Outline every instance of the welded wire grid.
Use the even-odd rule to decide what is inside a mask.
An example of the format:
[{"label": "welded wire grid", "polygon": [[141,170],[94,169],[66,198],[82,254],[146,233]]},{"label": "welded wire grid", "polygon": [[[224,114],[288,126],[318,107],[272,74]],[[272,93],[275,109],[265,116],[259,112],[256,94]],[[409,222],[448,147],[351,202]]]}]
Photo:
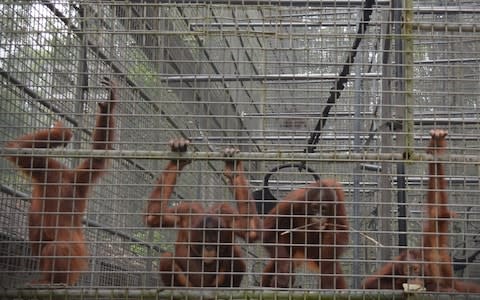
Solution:
[{"label": "welded wire grid", "polygon": [[[330,94],[352,48],[365,1],[172,1],[3,1],[0,5],[0,66],[1,70],[0,139],[2,143],[59,121],[74,129],[74,140],[65,148],[45,150],[72,167],[89,154],[97,102],[109,96],[99,82],[105,75],[119,82],[120,103],[116,113],[116,141],[113,150],[103,154],[111,158],[107,171],[90,195],[84,221],[90,265],[70,292],[48,286],[44,292],[23,287],[40,276],[37,257],[31,255],[27,217],[31,187],[30,180],[20,174],[14,165],[1,158],[0,245],[0,284],[4,295],[31,297],[32,290],[39,297],[65,293],[72,297],[111,298],[131,296],[158,297],[146,292],[164,287],[158,272],[159,256],[166,251],[174,251],[175,229],[146,228],[143,217],[149,193],[171,154],[167,143],[174,136],[192,140],[186,157],[193,160],[180,176],[171,203],[192,200],[207,206],[223,201],[235,205],[223,174],[222,149],[232,145],[240,148],[251,190],[261,192],[265,175],[275,167],[293,162],[302,163],[323,178],[334,178],[343,184],[350,227],[348,249],[339,259],[351,296],[377,293],[360,289],[362,279],[404,249],[420,247],[425,211],[428,155],[424,155],[432,127],[448,130],[448,155],[445,162],[450,208],[458,214],[450,224],[449,243],[457,279],[480,283],[480,260],[475,256],[480,246],[479,166],[480,44],[480,3],[476,1],[377,1],[349,72],[348,81],[332,108],[313,152],[306,154],[307,143],[321,117]],[[259,280],[269,258],[260,241],[252,244],[237,238],[236,243],[242,247],[247,268],[241,286],[231,291],[263,291]],[[312,174],[294,167],[275,171],[269,179],[270,190],[277,199],[315,179]],[[341,297],[336,290],[321,291],[318,287],[318,274],[298,267],[295,284],[287,292],[329,293]],[[403,296],[401,291],[386,292],[387,297]],[[262,200],[258,200],[259,213],[263,213]]]}]

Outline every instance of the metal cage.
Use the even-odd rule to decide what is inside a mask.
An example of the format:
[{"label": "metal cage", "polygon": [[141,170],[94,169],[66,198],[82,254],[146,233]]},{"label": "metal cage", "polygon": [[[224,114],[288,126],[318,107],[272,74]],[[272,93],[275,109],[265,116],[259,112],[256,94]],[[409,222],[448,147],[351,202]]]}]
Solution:
[{"label": "metal cage", "polygon": [[[449,221],[448,238],[453,280],[480,284],[480,207],[479,203],[480,87],[480,2],[473,0],[410,0],[206,1],[194,0],[120,1],[7,1],[0,2],[0,155],[0,263],[2,298],[43,299],[59,296],[71,299],[150,299],[182,297],[211,297],[210,290],[218,297],[245,298],[319,297],[324,294],[336,299],[363,299],[369,296],[401,299],[410,293],[435,297],[447,293],[475,298],[473,291],[441,291],[365,290],[361,280],[407,249],[421,247],[427,213],[428,165],[437,158],[445,166],[449,209],[457,214]],[[272,260],[262,241],[251,242],[237,237],[233,243],[241,247],[246,268],[240,287],[170,288],[162,281],[158,258],[167,251],[175,254],[176,228],[150,228],[145,225],[146,206],[151,192],[168,161],[180,155],[170,151],[169,140],[180,137],[190,140],[189,150],[180,157],[191,161],[178,179],[170,203],[174,206],[189,200],[207,207],[220,203],[236,204],[223,172],[224,148],[234,146],[241,150],[234,159],[242,159],[254,203],[262,220],[286,194],[318,179],[334,178],[344,186],[349,238],[345,253],[338,257],[348,289],[324,288],[318,283],[321,273],[308,270],[309,257],[294,271],[295,283],[289,286],[267,289],[260,284],[265,266]],[[39,264],[42,255],[32,253],[29,220],[32,180],[5,158],[15,154],[22,157],[35,156],[54,157],[71,169],[86,158],[101,156],[109,160],[105,174],[92,187],[82,224],[88,250],[88,267],[74,286],[28,284],[42,275]],[[109,95],[100,82],[105,76],[117,81],[119,101],[115,116],[115,140],[110,150],[90,150],[98,107]],[[73,140],[65,147],[53,149],[10,149],[6,143],[30,132],[50,128],[58,120],[73,131]],[[438,158],[426,152],[432,129],[448,130],[446,155]]]}]

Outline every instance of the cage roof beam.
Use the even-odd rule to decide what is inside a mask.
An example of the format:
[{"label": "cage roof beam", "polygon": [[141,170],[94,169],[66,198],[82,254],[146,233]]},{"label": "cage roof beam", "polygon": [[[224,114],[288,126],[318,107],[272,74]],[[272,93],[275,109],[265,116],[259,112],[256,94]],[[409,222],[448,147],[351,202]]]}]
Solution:
[{"label": "cage roof beam", "polygon": [[[168,76],[161,79],[162,81],[173,82],[206,82],[239,81],[282,81],[311,80],[334,80],[338,78],[338,75],[333,73],[325,74],[304,74],[272,74],[256,75],[218,74],[192,75]],[[361,73],[359,76],[373,78],[378,78],[383,75],[380,73],[371,72],[373,73]],[[354,73],[349,76],[353,77],[357,75]]]},{"label": "cage roof beam", "polygon": [[[307,0],[303,1],[299,0],[275,0],[277,1],[269,0],[146,0],[142,3],[180,4],[216,4],[239,5],[269,6],[305,7],[336,7],[334,8],[343,7],[353,7],[357,6],[360,7],[364,5],[365,0]],[[385,6],[390,5],[390,0],[379,0],[375,2],[377,6]]]},{"label": "cage roof beam", "polygon": [[[189,24],[192,29],[196,27],[216,27],[220,28],[225,27],[281,27],[279,26],[286,27],[354,27],[359,25],[347,22],[310,22],[287,22],[289,21],[281,22],[260,22],[235,22],[213,23],[191,23]],[[378,23],[371,23],[369,24],[378,26],[382,24]]]}]

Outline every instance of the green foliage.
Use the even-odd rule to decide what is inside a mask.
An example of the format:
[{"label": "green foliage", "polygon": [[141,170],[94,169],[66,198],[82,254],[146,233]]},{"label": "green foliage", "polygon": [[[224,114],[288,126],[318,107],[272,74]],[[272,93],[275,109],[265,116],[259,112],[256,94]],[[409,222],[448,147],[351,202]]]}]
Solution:
[{"label": "green foliage", "polygon": [[[165,233],[160,230],[142,230],[137,232],[132,235],[139,240],[145,241],[153,245],[159,245],[162,250],[169,251],[173,251],[173,244],[169,243],[168,244],[164,244],[166,237]],[[130,247],[130,251],[135,254],[139,256],[149,256],[153,254],[149,252],[149,247],[145,245],[137,243],[133,243]]]},{"label": "green foliage", "polygon": [[140,79],[147,86],[155,86],[156,82],[155,75],[155,73],[148,64],[146,60],[145,59],[143,60],[139,60],[134,63],[129,69],[130,77]]}]

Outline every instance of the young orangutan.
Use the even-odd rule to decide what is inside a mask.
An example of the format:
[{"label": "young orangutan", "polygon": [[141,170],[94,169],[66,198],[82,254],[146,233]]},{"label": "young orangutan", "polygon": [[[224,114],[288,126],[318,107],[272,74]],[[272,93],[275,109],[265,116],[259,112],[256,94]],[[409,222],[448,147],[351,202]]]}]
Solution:
[{"label": "young orangutan", "polygon": [[[428,264],[424,266],[427,270],[425,270],[425,286],[427,290],[434,291],[453,291],[453,268],[451,259],[448,249],[449,245],[448,236],[450,218],[454,217],[457,215],[448,209],[447,183],[445,179],[445,172],[443,164],[439,161],[435,161],[428,164],[428,170],[429,176],[427,196],[427,219],[424,226],[423,235],[423,258]],[[436,158],[444,153],[447,145],[446,140],[447,132],[442,130],[431,130],[431,139],[427,149],[427,153],[431,154]]]},{"label": "young orangutan", "polygon": [[[256,240],[259,223],[255,204],[248,188],[248,182],[244,174],[242,162],[232,158],[238,151],[232,147],[224,150],[225,164],[224,174],[227,178],[237,202],[238,211],[228,204],[218,204],[205,209],[201,203],[193,202],[182,202],[175,206],[169,207],[168,202],[176,183],[177,176],[190,161],[181,159],[169,161],[168,165],[158,179],[147,206],[146,224],[151,227],[174,227],[179,228],[175,245],[175,253],[165,252],[160,259],[160,270],[163,283],[168,286],[203,287],[239,287],[246,268],[240,247],[235,244],[235,234],[247,240]],[[170,147],[173,152],[187,152],[188,141],[183,139],[170,140]]]},{"label": "young orangutan", "polygon": [[[480,292],[480,286],[475,284],[454,279],[452,261],[448,251],[448,233],[449,219],[457,215],[448,209],[448,197],[446,192],[447,184],[444,177],[445,173],[443,165],[440,161],[429,162],[429,175],[426,210],[427,214],[427,220],[424,226],[422,249],[406,250],[382,267],[374,274],[366,278],[363,283],[365,289],[404,289],[403,284],[415,284],[429,291],[452,292]],[[447,132],[442,130],[432,130],[430,142],[426,152],[437,157],[444,153],[447,145],[446,140]]]},{"label": "young orangutan", "polygon": [[[32,284],[63,284],[74,285],[78,280],[82,271],[87,269],[88,261],[82,222],[90,190],[106,167],[107,161],[105,157],[94,157],[85,159],[74,169],[69,169],[59,161],[49,157],[37,156],[13,155],[7,158],[19,167],[23,173],[32,178],[32,197],[28,217],[29,238],[31,242],[32,255],[40,257],[40,264],[41,278]],[[111,149],[114,138],[114,118],[112,114],[117,101],[116,83],[105,77],[102,82],[109,91],[109,100],[103,103],[99,103],[99,114],[96,119],[96,127],[93,134],[93,149],[105,150]],[[20,137],[6,144],[6,148],[51,148],[65,146],[72,137],[72,130],[63,126],[62,122],[57,122],[52,128],[40,130]]]},{"label": "young orangutan", "polygon": [[422,254],[423,255],[422,251],[417,249],[409,249],[402,252],[391,261],[384,265],[372,275],[368,277],[363,281],[362,286],[366,289],[387,289],[404,290],[403,284],[415,284],[421,288],[425,286],[423,274],[424,266]]},{"label": "young orangutan", "polygon": [[339,183],[333,180],[319,180],[302,189],[298,189],[291,192],[267,214],[264,220],[263,239],[266,249],[272,259],[265,268],[262,278],[261,285],[267,287],[280,287],[284,288],[293,286],[295,279],[294,268],[306,262],[308,268],[320,274],[319,284],[321,289],[343,289],[347,288],[346,282],[343,276],[342,269],[338,260],[344,251],[349,239],[348,232],[348,224],[344,202],[345,196],[342,188]]}]

